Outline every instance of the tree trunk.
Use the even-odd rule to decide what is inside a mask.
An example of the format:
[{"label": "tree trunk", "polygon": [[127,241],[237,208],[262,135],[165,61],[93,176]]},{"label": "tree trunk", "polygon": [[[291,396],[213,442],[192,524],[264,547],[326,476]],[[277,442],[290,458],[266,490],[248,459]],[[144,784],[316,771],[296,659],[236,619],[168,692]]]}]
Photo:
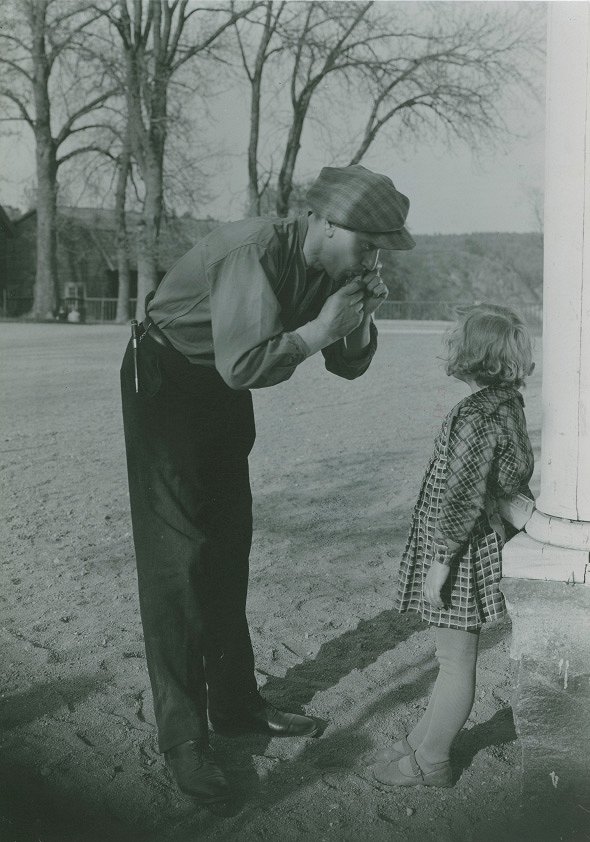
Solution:
[{"label": "tree trunk", "polygon": [[250,133],[248,152],[248,216],[259,216],[261,212],[261,199],[258,170],[258,163],[257,159],[259,138],[260,116],[261,75],[253,77],[251,88]]},{"label": "tree trunk", "polygon": [[57,187],[56,178],[57,166],[52,139],[38,137],[36,147],[37,169],[37,239],[36,274],[33,306],[31,315],[37,319],[52,319],[56,308],[56,304],[60,294],[57,270]]},{"label": "tree trunk", "polygon": [[248,186],[248,198],[247,215],[251,217],[261,216],[261,197],[258,192],[255,182],[250,178]]},{"label": "tree trunk", "polygon": [[45,29],[47,0],[40,0],[35,4],[30,6],[28,11],[32,37],[33,89],[36,116],[34,127],[36,142],[37,208],[37,257],[33,307],[31,315],[37,319],[53,318],[59,291],[57,272],[57,161],[56,145],[51,134],[50,109],[48,82],[50,70],[45,48]]},{"label": "tree trunk", "polygon": [[118,292],[116,318],[116,323],[126,323],[130,318],[129,298],[130,296],[130,273],[128,253],[128,246],[127,233],[126,229],[119,229],[117,233],[117,259],[118,281]]},{"label": "tree trunk", "polygon": [[145,314],[145,297],[151,291],[156,289],[158,278],[158,247],[159,233],[162,211],[162,170],[157,161],[151,160],[146,171],[143,175],[146,191],[141,220],[138,227],[138,237],[137,241],[138,253],[137,259],[138,271],[138,282],[136,316],[138,320],[142,320]]},{"label": "tree trunk", "polygon": [[118,174],[117,178],[115,215],[116,219],[117,241],[118,295],[116,318],[117,323],[124,323],[129,321],[130,315],[129,308],[130,278],[128,244],[125,211],[126,192],[130,163],[130,153],[127,143],[118,161]]},{"label": "tree trunk", "polygon": [[294,115],[293,121],[287,142],[285,154],[278,181],[277,200],[277,215],[281,217],[287,216],[289,211],[290,198],[293,188],[293,176],[296,162],[301,145],[301,138],[305,117],[309,104],[310,95],[302,98]]}]

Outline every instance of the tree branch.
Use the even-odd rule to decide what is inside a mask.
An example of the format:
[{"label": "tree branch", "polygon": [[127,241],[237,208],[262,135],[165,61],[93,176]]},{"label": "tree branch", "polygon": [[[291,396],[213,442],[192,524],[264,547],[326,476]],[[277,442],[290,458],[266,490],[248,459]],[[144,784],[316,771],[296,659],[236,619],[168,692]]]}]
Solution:
[{"label": "tree branch", "polygon": [[17,45],[22,49],[28,54],[30,54],[31,46],[27,44],[15,36],[0,32],[0,38],[10,41]]},{"label": "tree branch", "polygon": [[31,128],[35,129],[35,125],[34,121],[29,114],[24,104],[11,92],[4,89],[0,89],[0,96],[4,96],[16,105],[21,115],[21,119],[27,122]]},{"label": "tree branch", "polygon": [[[199,53],[205,51],[214,42],[219,38],[221,34],[231,26],[238,20],[244,17],[261,4],[252,2],[240,12],[235,12],[208,37],[202,42],[193,46],[175,62],[169,65],[171,74],[175,72],[181,65]],[[185,21],[186,21],[193,12],[186,16]]]},{"label": "tree branch", "polygon": [[74,122],[81,117],[95,109],[115,94],[119,92],[119,88],[113,88],[108,91],[96,97],[69,117],[58,134],[56,140],[57,146],[61,145],[72,132],[72,127]]},{"label": "tree branch", "polygon": [[89,145],[75,149],[57,159],[57,166],[61,166],[62,164],[76,156],[90,152],[97,152],[115,161],[118,160],[116,156],[108,150],[95,144],[89,144]]},{"label": "tree branch", "polygon": [[[58,44],[53,43],[51,30],[48,33],[48,38],[52,46],[52,48],[47,58],[50,69],[56,60],[63,52],[85,29],[93,24],[97,20],[103,17],[103,13],[97,13],[96,16],[90,18],[82,23],[66,37],[63,41]],[[60,18],[58,25],[61,26],[64,20]],[[69,14],[64,17],[69,17]],[[76,14],[77,12],[71,13]]]},{"label": "tree branch", "polygon": [[34,80],[32,76],[21,66],[17,63],[4,57],[0,57],[0,64],[6,65],[25,76],[25,77],[30,84],[33,84]]}]

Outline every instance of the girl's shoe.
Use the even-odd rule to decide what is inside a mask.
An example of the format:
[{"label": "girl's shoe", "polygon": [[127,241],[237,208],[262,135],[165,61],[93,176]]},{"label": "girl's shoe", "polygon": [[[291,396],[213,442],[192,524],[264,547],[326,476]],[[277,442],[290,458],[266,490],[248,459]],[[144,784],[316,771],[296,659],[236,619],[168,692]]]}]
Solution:
[{"label": "girl's shoe", "polygon": [[377,764],[398,761],[404,756],[413,754],[414,750],[410,745],[407,739],[407,735],[404,735],[401,741],[403,750],[397,750],[393,745],[382,748],[375,754],[372,757],[371,764]]},{"label": "girl's shoe", "polygon": [[408,755],[412,769],[412,774],[407,774],[399,768],[399,760],[387,761],[377,764],[373,770],[373,775],[378,782],[392,786],[399,786],[408,787],[413,786],[452,787],[452,773],[449,760],[439,764],[431,772],[423,772],[413,752]]}]

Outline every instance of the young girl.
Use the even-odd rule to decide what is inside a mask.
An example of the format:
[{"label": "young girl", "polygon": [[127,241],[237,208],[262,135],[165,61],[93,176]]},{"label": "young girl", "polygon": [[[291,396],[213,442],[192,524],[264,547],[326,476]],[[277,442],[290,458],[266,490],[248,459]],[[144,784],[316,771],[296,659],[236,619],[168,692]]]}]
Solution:
[{"label": "young girl", "polygon": [[472,391],[445,418],[421,486],[406,547],[401,561],[395,607],[402,613],[415,610],[434,628],[439,672],[425,713],[407,736],[378,753],[373,771],[378,782],[400,786],[426,785],[444,787],[453,785],[449,757],[451,744],[467,720],[473,704],[479,631],[483,623],[503,617],[506,610],[499,584],[502,575],[501,552],[504,541],[504,525],[498,511],[498,499],[520,492],[530,495],[528,485],[533,469],[533,455],[527,431],[520,388],[533,369],[530,337],[521,319],[507,307],[485,304],[467,308],[448,337],[447,373],[467,383]]}]

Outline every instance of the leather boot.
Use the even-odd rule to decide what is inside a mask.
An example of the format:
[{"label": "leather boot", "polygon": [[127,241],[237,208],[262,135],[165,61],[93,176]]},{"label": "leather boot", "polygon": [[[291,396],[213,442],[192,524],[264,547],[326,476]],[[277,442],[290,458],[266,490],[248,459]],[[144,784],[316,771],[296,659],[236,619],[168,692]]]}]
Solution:
[{"label": "leather boot", "polygon": [[213,760],[210,747],[203,747],[201,743],[195,740],[190,740],[173,747],[165,752],[165,760],[180,790],[186,795],[190,796],[203,805],[212,804],[227,801],[230,796],[230,789],[227,781],[222,771]]},{"label": "leather boot", "polygon": [[296,737],[300,736],[315,737],[321,732],[320,723],[312,717],[280,711],[271,704],[258,697],[259,703],[253,703],[234,711],[220,715],[210,711],[209,716],[213,730],[217,733],[226,736],[237,736],[248,733],[254,733],[263,734],[275,737]]}]

